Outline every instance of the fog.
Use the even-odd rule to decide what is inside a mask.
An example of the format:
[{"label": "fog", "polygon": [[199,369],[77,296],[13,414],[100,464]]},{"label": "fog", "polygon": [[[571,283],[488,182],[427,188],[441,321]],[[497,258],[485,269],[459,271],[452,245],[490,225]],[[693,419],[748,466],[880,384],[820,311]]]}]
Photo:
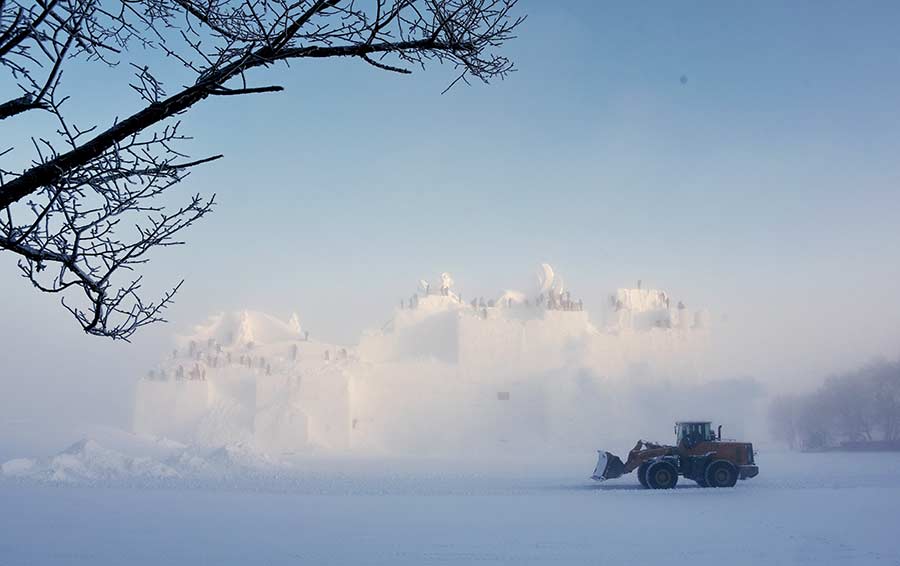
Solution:
[{"label": "fog", "polygon": [[[900,565],[900,129],[900,2],[622,2],[522,0],[233,0],[0,2],[0,360],[0,564],[365,564],[370,565],[684,563]],[[133,329],[176,286],[159,322]]]},{"label": "fog", "polygon": [[[92,425],[131,430],[137,382],[171,350],[174,339],[217,312],[251,309],[286,319],[294,312],[316,340],[353,347],[366,329],[380,328],[419,279],[450,271],[467,299],[525,287],[542,261],[559,268],[595,323],[611,292],[643,282],[710,314],[708,361],[703,382],[625,376],[601,396],[623,408],[607,430],[588,430],[599,446],[639,435],[666,440],[674,418],[709,417],[759,438],[767,431],[761,409],[775,394],[812,391],[829,375],[850,372],[874,359],[900,357],[900,305],[895,288],[900,276],[897,223],[900,137],[893,102],[900,87],[895,60],[880,54],[900,48],[886,18],[874,13],[839,14],[820,5],[812,14],[779,9],[665,8],[646,14],[628,7],[602,8],[592,3],[532,3],[521,39],[509,46],[521,70],[500,84],[457,89],[441,96],[450,73],[417,74],[411,81],[374,74],[365,65],[310,66],[286,78],[287,91],[259,102],[217,101],[185,118],[196,156],[223,152],[227,159],[193,172],[181,197],[195,191],[220,195],[217,211],[186,234],[187,245],[160,251],[142,271],[148,296],[186,279],[164,323],[143,329],[130,344],[83,335],[55,297],[40,293],[18,276],[15,257],[0,252],[0,459],[52,453],[85,436]],[[124,84],[78,106],[78,114],[92,119],[128,88]],[[868,31],[853,36],[854,49],[836,49],[831,42],[850,28]],[[749,400],[758,408],[728,423]],[[746,33],[736,34],[724,22],[740,21]],[[28,121],[11,124],[11,133],[27,130]],[[377,145],[363,138],[361,132],[378,132]]]},{"label": "fog", "polygon": [[[709,309],[709,329],[704,340],[702,369],[696,371],[669,359],[673,366],[661,374],[652,358],[632,362],[623,371],[607,373],[587,353],[572,354],[542,373],[520,369],[521,375],[511,377],[509,367],[484,380],[485,396],[494,396],[494,376],[504,384],[524,380],[517,394],[533,404],[509,424],[472,414],[466,396],[439,388],[414,386],[426,375],[449,371],[432,366],[431,357],[407,353],[385,366],[391,381],[372,373],[359,376],[360,383],[381,379],[385,386],[373,401],[387,414],[408,416],[427,411],[429,426],[418,426],[410,437],[409,421],[401,419],[394,426],[400,437],[394,453],[470,457],[482,439],[504,437],[507,454],[525,453],[539,446],[571,452],[607,448],[623,452],[637,437],[668,441],[675,419],[708,418],[724,425],[727,434],[767,444],[771,427],[766,416],[770,400],[781,394],[811,390],[832,374],[849,371],[877,357],[895,357],[896,334],[890,310],[875,297],[855,296],[853,304],[814,300],[818,292],[782,287],[778,295],[768,296],[763,291],[754,299],[748,294],[728,304],[717,294],[706,303],[700,293],[685,293],[689,305]],[[214,312],[255,306],[250,298],[234,297],[215,307],[189,286],[169,313],[172,323],[149,328],[132,343],[115,343],[83,336],[56,303],[22,285],[10,285],[4,311],[18,323],[2,328],[4,357],[0,459],[51,454],[78,440],[96,436],[101,429],[133,430],[137,383],[177,346]],[[398,301],[416,290],[415,279],[396,278],[396,289],[334,292],[325,306],[305,301],[304,280],[281,303],[271,298],[261,304],[284,321],[294,311],[315,340],[357,348],[365,330],[378,329],[396,312]],[[580,288],[595,289],[583,296],[588,319],[602,330],[608,293],[595,291],[608,282],[594,278],[584,282],[566,272],[566,283],[580,299]],[[614,358],[633,346],[612,342],[601,355]],[[471,283],[454,274],[460,289],[488,289],[490,281]],[[533,284],[533,272],[520,278],[520,288]],[[244,437],[211,436],[223,445]],[[497,363],[518,367],[500,351]],[[636,341],[651,340],[650,334],[636,337]],[[467,428],[452,424],[467,420]],[[499,288],[487,297],[500,295]]]}]

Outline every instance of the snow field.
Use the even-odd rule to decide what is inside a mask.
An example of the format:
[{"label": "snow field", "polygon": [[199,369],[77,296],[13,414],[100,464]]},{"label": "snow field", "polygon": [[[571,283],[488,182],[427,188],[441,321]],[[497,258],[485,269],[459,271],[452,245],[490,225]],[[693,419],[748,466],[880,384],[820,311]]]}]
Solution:
[{"label": "snow field", "polygon": [[125,489],[98,482],[91,487],[65,487],[3,475],[0,484],[0,564],[343,564],[642,564],[684,561],[693,564],[899,564],[900,552],[895,530],[900,521],[900,454],[797,454],[764,452],[759,456],[761,476],[730,489],[702,489],[687,480],[669,492],[640,490],[633,474],[601,485],[586,479],[593,465],[593,456],[489,462],[421,460],[313,460],[289,473],[274,473],[266,481],[201,483]]}]

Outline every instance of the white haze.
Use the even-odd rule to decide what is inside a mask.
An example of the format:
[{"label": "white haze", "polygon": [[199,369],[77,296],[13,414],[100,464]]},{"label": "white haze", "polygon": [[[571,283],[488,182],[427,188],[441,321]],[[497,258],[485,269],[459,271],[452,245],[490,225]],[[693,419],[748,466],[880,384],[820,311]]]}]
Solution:
[{"label": "white haze", "polygon": [[[706,302],[702,291],[682,290],[692,306],[709,307],[711,313],[709,383],[672,379],[655,382],[636,376],[633,384],[623,380],[607,390],[590,393],[575,391],[586,403],[582,414],[596,413],[613,404],[618,408],[597,430],[587,429],[575,440],[556,439],[564,447],[579,449],[607,446],[621,451],[632,438],[669,439],[673,419],[707,417],[731,427],[731,432],[762,441],[767,430],[760,416],[771,394],[810,388],[827,374],[851,369],[875,357],[896,357],[897,303],[867,294],[836,296],[829,301],[814,289],[793,289],[759,281],[760,295],[741,294],[740,299],[712,294]],[[343,291],[342,298],[319,305],[304,292],[304,284],[320,289],[329,276],[321,273],[322,281],[302,281],[293,287],[295,294],[252,300],[233,296],[215,305],[190,286],[169,314],[175,323],[148,328],[133,344],[113,343],[82,336],[55,302],[22,285],[9,285],[5,310],[8,321],[0,331],[4,356],[0,385],[0,461],[15,457],[45,455],[87,436],[95,425],[130,430],[136,382],[171,349],[172,336],[204,320],[211,312],[249,307],[268,311],[285,320],[293,310],[316,338],[351,345],[357,342],[364,328],[379,328],[402,298],[412,293],[416,279],[386,278],[392,289],[374,287],[363,292]],[[575,296],[584,297],[586,308],[595,322],[612,286],[606,281],[589,276],[583,280],[567,271],[567,281]],[[498,282],[474,282],[454,273],[464,297],[498,296],[504,287],[494,287]],[[558,387],[575,387],[570,374]],[[440,436],[421,440],[440,444]],[[654,285],[666,289],[666,282],[652,281]]]}]

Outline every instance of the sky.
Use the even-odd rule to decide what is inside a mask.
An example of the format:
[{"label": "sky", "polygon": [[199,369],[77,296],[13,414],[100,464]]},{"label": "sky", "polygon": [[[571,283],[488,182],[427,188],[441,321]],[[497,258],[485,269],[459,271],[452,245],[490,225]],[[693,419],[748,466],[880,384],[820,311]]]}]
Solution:
[{"label": "sky", "polygon": [[[226,158],[196,170],[176,191],[176,201],[196,192],[217,194],[217,211],[185,235],[188,245],[155,254],[145,271],[147,294],[186,279],[166,324],[147,329],[130,345],[84,336],[54,298],[35,292],[16,272],[15,259],[0,252],[0,357],[0,447],[23,442],[35,422],[128,424],[134,381],[167,349],[170,336],[218,311],[251,308],[288,318],[293,311],[315,337],[352,345],[365,328],[381,326],[400,299],[414,293],[417,280],[450,271],[464,296],[495,296],[505,289],[530,289],[539,263],[551,263],[591,311],[613,290],[640,280],[694,306],[710,308],[740,372],[781,387],[798,386],[880,356],[896,358],[900,337],[899,160],[900,38],[894,29],[900,6],[892,2],[662,2],[634,3],[521,1],[520,11],[529,14],[516,39],[503,48],[519,69],[505,80],[442,91],[453,79],[452,69],[432,66],[408,76],[384,73],[359,61],[305,61],[251,75],[256,84],[283,84],[284,93],[210,99],[182,117],[183,129],[194,138],[181,147],[195,157],[223,153]],[[67,76],[74,112],[85,123],[105,124],[138,108],[139,102],[125,82],[127,70],[87,66]],[[27,149],[21,141],[48,124],[32,118],[3,126],[3,145]],[[151,53],[144,59],[174,86],[182,75],[172,62]]]}]

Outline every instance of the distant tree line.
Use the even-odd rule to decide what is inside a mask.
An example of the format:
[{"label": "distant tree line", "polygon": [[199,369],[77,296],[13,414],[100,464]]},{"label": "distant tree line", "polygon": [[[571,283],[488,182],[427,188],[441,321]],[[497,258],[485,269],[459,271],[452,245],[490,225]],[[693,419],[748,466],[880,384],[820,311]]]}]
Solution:
[{"label": "distant tree line", "polygon": [[900,361],[878,361],[853,372],[827,378],[820,387],[810,393],[780,396],[774,399],[769,409],[769,422],[773,436],[793,449],[808,450],[820,450],[855,443],[871,443],[880,442],[900,444]]}]

